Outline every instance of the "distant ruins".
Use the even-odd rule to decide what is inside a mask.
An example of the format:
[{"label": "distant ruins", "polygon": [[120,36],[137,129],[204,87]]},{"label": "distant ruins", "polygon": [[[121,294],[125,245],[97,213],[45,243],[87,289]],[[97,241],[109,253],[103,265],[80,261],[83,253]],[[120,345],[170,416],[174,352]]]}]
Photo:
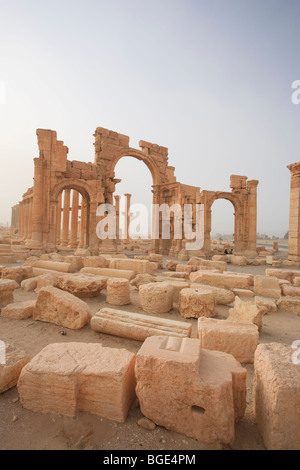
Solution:
[{"label": "distant ruins", "polygon": [[[181,204],[204,205],[204,242],[201,254],[209,254],[211,249],[211,207],[214,201],[221,198],[229,200],[234,208],[234,253],[256,256],[257,180],[248,181],[246,176],[231,175],[230,180],[231,192],[209,191],[177,182],[174,173],[174,167],[168,165],[168,149],[145,141],[139,141],[140,149],[131,148],[128,136],[99,127],[95,130],[95,158],[94,163],[67,160],[68,149],[62,141],[57,140],[56,131],[37,129],[39,157],[34,159],[34,185],[24,193],[21,201],[12,208],[12,227],[18,231],[18,237],[29,249],[52,252],[60,247],[76,249],[88,249],[91,254],[96,255],[102,252],[118,252],[125,241],[99,240],[96,234],[96,228],[99,218],[96,214],[97,206],[104,203],[114,204],[118,217],[120,196],[115,195],[115,185],[121,181],[115,178],[115,166],[122,157],[129,156],[143,161],[150,171],[153,179],[152,191],[153,195],[153,204]],[[174,214],[171,213],[170,226],[170,239],[151,240],[149,252],[178,257],[183,260],[188,258],[185,248],[185,240],[174,239]],[[126,195],[128,209],[130,206],[130,194]],[[193,228],[195,223],[193,214]]]}]

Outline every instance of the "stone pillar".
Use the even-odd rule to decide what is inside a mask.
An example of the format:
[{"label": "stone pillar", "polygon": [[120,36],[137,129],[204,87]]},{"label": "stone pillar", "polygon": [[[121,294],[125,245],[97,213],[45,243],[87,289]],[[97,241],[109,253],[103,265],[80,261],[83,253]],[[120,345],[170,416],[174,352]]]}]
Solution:
[{"label": "stone pillar", "polygon": [[289,230],[288,253],[288,260],[292,262],[296,265],[300,265],[300,162],[298,162],[287,166],[291,173],[290,194],[289,223]]},{"label": "stone pillar", "polygon": [[61,234],[61,222],[62,204],[62,192],[61,192],[58,197],[57,210],[56,229],[56,243],[59,244],[60,244]]},{"label": "stone pillar", "polygon": [[22,199],[19,204],[19,215],[20,219],[19,228],[19,238],[23,238],[24,232],[24,202]]},{"label": "stone pillar", "polygon": [[246,253],[249,256],[256,256],[257,253],[256,250],[257,222],[257,190],[258,180],[250,180],[247,184],[249,192],[248,195],[248,240],[247,244]]},{"label": "stone pillar", "polygon": [[28,238],[31,239],[32,233],[32,210],[33,200],[31,197],[29,200],[28,218]]},{"label": "stone pillar", "polygon": [[25,240],[29,238],[29,199],[25,199],[24,202],[25,211],[24,230],[24,238]]},{"label": "stone pillar", "polygon": [[65,189],[64,194],[63,215],[62,237],[61,245],[63,246],[67,246],[68,244],[69,230],[69,225],[70,205],[70,189]]},{"label": "stone pillar", "polygon": [[120,219],[119,221],[120,213],[120,197],[119,195],[115,195],[114,198],[115,198],[115,202],[116,218],[116,240],[117,246],[119,243],[119,235]]},{"label": "stone pillar", "polygon": [[78,243],[77,239],[78,221],[79,200],[79,192],[73,189],[72,202],[71,225],[70,243],[70,247],[75,248],[77,247]]},{"label": "stone pillar", "polygon": [[32,235],[31,240],[27,240],[26,246],[30,248],[37,249],[42,248],[42,229],[44,210],[44,177],[45,161],[42,157],[34,159],[34,178],[33,195],[32,218]]},{"label": "stone pillar", "polygon": [[126,220],[124,231],[125,229],[125,237],[126,237],[124,241],[127,244],[131,243],[130,242],[129,225],[130,227],[130,206],[131,194],[126,193],[125,195],[124,193],[125,199],[125,222]]},{"label": "stone pillar", "polygon": [[86,214],[86,203],[84,198],[82,196],[81,205],[81,211],[80,230],[80,238],[78,247],[83,248],[85,245],[85,232],[86,220],[85,222]]}]

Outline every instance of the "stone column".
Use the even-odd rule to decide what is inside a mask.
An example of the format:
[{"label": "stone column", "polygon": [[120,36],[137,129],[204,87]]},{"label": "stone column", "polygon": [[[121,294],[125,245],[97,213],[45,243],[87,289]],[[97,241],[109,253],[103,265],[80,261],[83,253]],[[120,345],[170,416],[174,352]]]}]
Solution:
[{"label": "stone column", "polygon": [[33,195],[32,218],[32,235],[31,240],[27,240],[26,246],[30,248],[37,249],[42,248],[42,229],[44,210],[45,210],[44,205],[44,178],[45,160],[42,158],[34,158],[34,178]]},{"label": "stone column", "polygon": [[70,189],[66,189],[64,192],[63,216],[62,237],[61,246],[67,246],[68,244],[69,230],[69,225],[70,205]]},{"label": "stone column", "polygon": [[85,245],[85,232],[86,220],[85,222],[86,216],[86,203],[83,197],[82,196],[81,205],[81,211],[80,230],[80,238],[78,247],[83,248]]},{"label": "stone column", "polygon": [[25,199],[24,201],[25,213],[24,234],[24,238],[25,240],[29,238],[29,199]]},{"label": "stone column", "polygon": [[118,246],[120,242],[119,236],[120,220],[120,198],[119,194],[114,196],[115,200],[116,220],[116,245]]},{"label": "stone column", "polygon": [[60,244],[61,234],[61,222],[62,204],[62,192],[61,192],[58,197],[57,210],[56,229],[56,241],[57,245]]},{"label": "stone column", "polygon": [[256,256],[257,253],[256,250],[257,222],[257,190],[258,180],[251,180],[247,182],[249,192],[248,195],[248,240],[247,244],[246,253],[249,256]]},{"label": "stone column", "polygon": [[28,238],[31,239],[32,233],[32,210],[33,200],[31,197],[29,200],[28,221]]},{"label": "stone column", "polygon": [[24,234],[24,202],[22,199],[19,204],[19,238],[22,238]]},{"label": "stone column", "polygon": [[298,162],[287,166],[291,173],[290,194],[289,223],[289,230],[288,253],[288,260],[292,262],[296,265],[300,265],[300,162]]},{"label": "stone column", "polygon": [[125,229],[125,240],[124,240],[126,244],[129,244],[130,240],[129,228],[130,224],[130,206],[131,194],[126,193],[124,195],[126,199],[125,200],[125,222],[126,220],[124,231]]},{"label": "stone column", "polygon": [[70,243],[70,247],[75,248],[77,247],[78,243],[77,239],[78,221],[79,201],[79,192],[73,189],[72,202],[71,225]]}]

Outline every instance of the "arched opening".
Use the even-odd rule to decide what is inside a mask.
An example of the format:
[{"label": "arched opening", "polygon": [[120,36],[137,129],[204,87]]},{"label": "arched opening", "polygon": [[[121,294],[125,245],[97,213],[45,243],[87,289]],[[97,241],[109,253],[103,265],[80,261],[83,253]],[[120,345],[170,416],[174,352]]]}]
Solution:
[{"label": "arched opening", "polygon": [[118,243],[125,248],[143,248],[147,249],[151,241],[151,206],[153,201],[152,188],[153,182],[151,173],[144,162],[134,157],[128,156],[123,156],[117,163],[114,169],[115,177],[121,181],[116,184],[114,196],[114,203],[116,207],[117,215],[117,229],[119,232],[119,238]]},{"label": "arched opening", "polygon": [[88,245],[88,204],[86,199],[79,190],[71,188],[63,188],[58,195],[56,229],[56,244],[61,247],[80,248],[86,248]]},{"label": "arched opening", "polygon": [[223,253],[226,249],[229,251],[234,248],[235,220],[235,210],[234,206],[232,202],[228,200],[223,198],[219,198],[214,201],[211,207],[211,250],[221,252]]}]

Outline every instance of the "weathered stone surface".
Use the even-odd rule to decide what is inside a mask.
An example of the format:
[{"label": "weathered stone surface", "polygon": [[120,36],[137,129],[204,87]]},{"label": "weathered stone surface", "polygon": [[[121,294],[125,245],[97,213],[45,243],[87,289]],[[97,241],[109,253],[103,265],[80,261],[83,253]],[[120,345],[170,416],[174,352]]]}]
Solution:
[{"label": "weathered stone surface", "polygon": [[179,299],[179,294],[182,289],[191,287],[190,286],[190,282],[189,281],[181,280],[174,280],[176,279],[169,281],[165,281],[168,282],[173,288],[173,302],[174,302],[178,303]]},{"label": "weathered stone surface", "polygon": [[146,273],[152,274],[156,271],[158,267],[157,263],[151,262],[151,261],[131,259],[113,259],[110,263],[110,268],[115,269],[126,270],[130,270],[135,271],[139,274]]},{"label": "weathered stone surface", "polygon": [[278,279],[274,277],[268,276],[260,276],[258,275],[254,277],[254,293],[262,296],[269,297],[277,299],[279,299],[281,295],[281,290]]},{"label": "weathered stone surface", "polygon": [[166,260],[166,267],[167,271],[176,271],[176,267],[178,263],[178,261],[170,260]]},{"label": "weathered stone surface", "polygon": [[68,274],[60,276],[58,279],[57,287],[74,295],[81,298],[85,298],[96,297],[100,295],[101,291],[106,288],[107,278],[103,276],[97,276],[92,274],[84,273],[75,273],[73,274]]},{"label": "weathered stone surface", "polygon": [[50,287],[50,286],[54,287],[58,287],[58,283],[59,275],[60,274],[48,272],[50,273],[43,274],[36,277],[36,287],[35,292],[38,293],[41,288],[46,287]]},{"label": "weathered stone surface", "polygon": [[229,309],[229,315],[227,319],[228,321],[232,321],[242,323],[249,323],[257,325],[259,331],[262,327],[262,316],[266,313],[267,309],[263,307],[259,307],[254,303],[250,301],[244,301],[237,297],[236,297],[233,308]]},{"label": "weathered stone surface", "polygon": [[54,287],[44,287],[40,289],[37,298],[36,305],[33,312],[33,319],[52,323],[72,329],[79,329],[89,322],[91,315],[89,308],[85,302],[68,292],[66,292]]},{"label": "weathered stone surface", "polygon": [[139,419],[137,423],[141,427],[148,430],[154,430],[156,427],[155,423],[147,418],[143,417]]},{"label": "weathered stone surface", "polygon": [[151,314],[166,313],[172,309],[173,305],[173,296],[174,288],[167,282],[156,282],[154,283],[144,284],[139,287],[139,297],[141,306],[144,311]]},{"label": "weathered stone surface", "polygon": [[270,269],[266,269],[265,272],[266,276],[275,277],[279,279],[283,279],[287,280],[292,283],[294,278],[300,275],[300,271],[298,270],[281,269],[269,268]]},{"label": "weathered stone surface", "polygon": [[240,363],[254,363],[254,354],[258,344],[259,336],[258,327],[253,324],[239,323],[231,321],[202,317],[198,319],[198,337],[201,341],[201,346],[205,349],[222,351],[233,355]]},{"label": "weathered stone surface", "polygon": [[26,279],[21,282],[21,286],[22,290],[27,291],[32,291],[36,289],[37,285],[37,281],[36,277],[34,277]]},{"label": "weathered stone surface", "polygon": [[6,267],[2,269],[2,273],[1,275],[2,279],[8,279],[16,281],[19,284],[25,279],[32,277],[33,277],[33,271],[31,267],[29,266],[18,266],[16,267]]},{"label": "weathered stone surface", "polygon": [[165,271],[167,272],[162,272],[162,276],[170,278],[176,278],[189,279],[190,274],[187,272],[179,272]]},{"label": "weathered stone surface", "polygon": [[277,301],[277,306],[278,308],[288,312],[293,313],[300,315],[300,297],[284,296]]},{"label": "weathered stone surface", "polygon": [[233,293],[238,296],[243,297],[254,297],[255,295],[253,291],[248,289],[239,289],[236,288],[232,289]]},{"label": "weathered stone surface", "polygon": [[15,281],[10,279],[0,279],[0,308],[4,307],[9,304],[13,302],[14,302],[14,290],[18,288],[19,284]]},{"label": "weathered stone surface", "polygon": [[16,385],[20,374],[23,367],[30,361],[30,357],[23,351],[16,347],[8,343],[0,342],[1,353],[0,357],[2,360],[0,363],[0,393],[2,393]]},{"label": "weathered stone surface", "polygon": [[227,273],[218,273],[206,271],[199,271],[190,274],[190,278],[191,282],[212,285],[217,287],[238,288],[245,289],[249,289],[253,283],[254,276],[250,274],[225,272]]},{"label": "weathered stone surface", "polygon": [[211,288],[206,288],[202,287],[200,288],[187,288],[180,291],[179,296],[179,304],[178,308],[181,315],[185,318],[198,318],[201,316],[212,317],[216,316],[216,301]]},{"label": "weathered stone surface", "polygon": [[88,267],[105,268],[107,265],[105,257],[101,256],[86,256],[88,257],[83,257],[83,265],[84,267]]},{"label": "weathered stone surface", "polygon": [[135,382],[134,371],[135,355],[125,349],[107,348],[95,343],[70,343],[51,344],[47,346],[30,361],[23,369],[18,382],[18,390],[23,407],[35,412],[60,414],[67,416],[74,416],[77,410],[83,410],[104,418],[124,422],[135,396]]},{"label": "weathered stone surface", "polygon": [[287,284],[283,284],[281,287],[282,293],[285,297],[286,296],[300,297],[300,287],[295,287]]},{"label": "weathered stone surface", "polygon": [[134,279],[130,281],[130,285],[134,286],[137,289],[139,289],[139,286],[145,284],[147,284],[153,282],[157,282],[157,278],[154,276],[150,274],[145,273],[143,274],[138,274]]},{"label": "weathered stone surface", "polygon": [[20,320],[28,318],[32,316],[33,312],[36,302],[35,300],[30,300],[28,301],[16,302],[9,304],[5,307],[1,309],[1,316],[5,318],[16,319]]},{"label": "weathered stone surface", "polygon": [[232,444],[235,432],[234,423],[244,415],[246,404],[246,371],[232,356],[222,352],[200,349],[200,343],[199,339],[152,336],[145,341],[137,354],[135,370],[137,382],[136,391],[143,415],[158,425],[207,443],[219,442],[227,444]]},{"label": "weathered stone surface", "polygon": [[112,305],[120,306],[129,304],[131,302],[130,295],[130,287],[129,280],[122,278],[111,278],[107,280],[107,289],[106,302]]},{"label": "weathered stone surface", "polygon": [[265,308],[266,312],[273,312],[277,311],[277,306],[275,301],[270,298],[268,298],[261,296],[255,296],[255,303],[258,307],[260,310]]},{"label": "weathered stone surface", "polygon": [[247,265],[247,260],[246,256],[231,255],[231,264],[234,265],[243,266]]},{"label": "weathered stone surface", "polygon": [[225,254],[223,255],[213,255],[212,257],[212,261],[220,261],[228,263],[227,262],[227,255]]},{"label": "weathered stone surface", "polygon": [[247,264],[250,265],[258,266],[260,265],[264,265],[266,264],[266,260],[262,258],[256,258],[252,259],[248,258],[247,260]]},{"label": "weathered stone surface", "polygon": [[295,351],[291,346],[279,343],[259,344],[255,353],[253,393],[254,401],[254,413],[258,428],[265,445],[268,450],[299,450],[300,436],[300,365],[292,363],[292,356]]},{"label": "weathered stone surface", "polygon": [[198,268],[198,270],[212,270],[212,269],[222,273],[227,270],[227,262],[223,261],[215,261],[198,258],[194,257],[196,258],[192,258],[188,261],[188,265],[196,265]]},{"label": "weathered stone surface", "polygon": [[69,262],[68,263],[64,262],[57,261],[43,260],[38,260],[33,262],[32,267],[47,269],[56,271],[61,272],[70,273],[75,272],[76,268],[73,263]]},{"label": "weathered stone surface", "polygon": [[300,276],[295,276],[293,280],[293,283],[294,287],[300,287]]},{"label": "weathered stone surface", "polygon": [[176,272],[182,272],[189,273],[193,272],[197,270],[197,266],[195,265],[191,265],[178,263],[176,266]]},{"label": "weathered stone surface", "polygon": [[135,313],[108,308],[104,308],[92,316],[91,321],[91,328],[95,331],[108,334],[141,341],[144,341],[147,337],[156,335],[165,336],[188,337],[191,335],[192,329],[192,325],[187,322],[181,322],[148,315]]},{"label": "weathered stone surface", "polygon": [[85,267],[80,270],[81,273],[87,273],[108,277],[113,277],[124,278],[130,280],[131,280],[136,277],[137,273],[137,271],[106,268],[101,268]]},{"label": "weathered stone surface", "polygon": [[209,286],[205,284],[191,283],[189,288],[206,289],[210,289],[216,301],[217,306],[218,305],[228,305],[234,302],[235,298],[235,295],[233,291],[229,289],[222,288],[213,286]]}]

